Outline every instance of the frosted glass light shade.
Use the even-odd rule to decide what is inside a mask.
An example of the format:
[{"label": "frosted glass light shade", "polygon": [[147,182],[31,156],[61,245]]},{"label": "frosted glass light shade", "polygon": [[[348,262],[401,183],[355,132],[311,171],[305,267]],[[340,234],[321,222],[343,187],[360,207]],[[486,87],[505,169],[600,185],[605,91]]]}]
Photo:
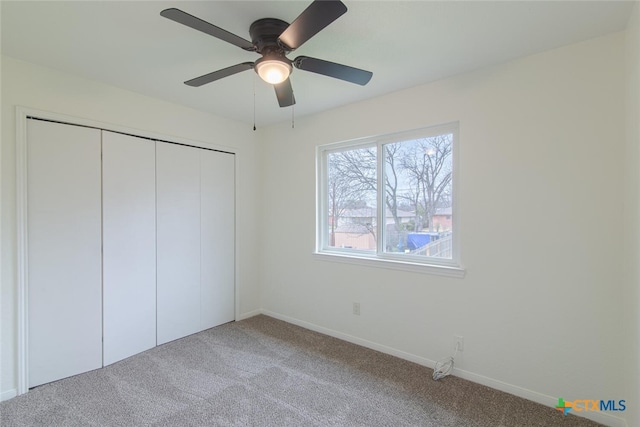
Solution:
[{"label": "frosted glass light shade", "polygon": [[264,59],[258,61],[255,66],[256,71],[261,78],[266,82],[272,84],[276,84],[281,83],[286,80],[289,76],[292,68],[290,64],[281,60],[275,59]]}]

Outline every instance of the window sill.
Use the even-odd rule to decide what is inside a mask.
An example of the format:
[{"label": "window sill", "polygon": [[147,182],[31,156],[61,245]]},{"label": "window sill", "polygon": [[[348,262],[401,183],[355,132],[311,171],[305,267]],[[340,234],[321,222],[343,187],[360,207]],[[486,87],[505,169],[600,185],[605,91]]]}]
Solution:
[{"label": "window sill", "polygon": [[338,262],[378,268],[390,269],[404,271],[458,278],[464,278],[466,271],[461,267],[412,262],[394,259],[362,256],[357,254],[336,253],[328,252],[314,252],[313,255],[318,259],[323,261]]}]

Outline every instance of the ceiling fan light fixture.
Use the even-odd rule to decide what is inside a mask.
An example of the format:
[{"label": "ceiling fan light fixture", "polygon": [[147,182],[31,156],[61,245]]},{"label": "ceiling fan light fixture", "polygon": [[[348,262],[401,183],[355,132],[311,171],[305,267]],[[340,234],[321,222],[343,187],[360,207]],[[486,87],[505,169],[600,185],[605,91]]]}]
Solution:
[{"label": "ceiling fan light fixture", "polygon": [[272,84],[278,84],[284,82],[289,76],[292,70],[290,62],[283,58],[263,57],[256,61],[255,65],[255,69],[258,75],[266,82]]},{"label": "ceiling fan light fixture", "polygon": [[197,87],[252,69],[266,82],[273,85],[280,108],[295,105],[295,99],[290,78],[293,68],[365,86],[372,77],[372,72],[312,57],[299,56],[293,60],[288,59],[287,55],[301,46],[345,13],[348,8],[339,0],[313,0],[309,6],[290,24],[278,18],[263,18],[255,21],[249,26],[250,41],[176,8],[165,9],[159,14],[166,18],[219,39],[247,51],[262,55],[256,62],[243,62],[183,82],[188,86]]}]

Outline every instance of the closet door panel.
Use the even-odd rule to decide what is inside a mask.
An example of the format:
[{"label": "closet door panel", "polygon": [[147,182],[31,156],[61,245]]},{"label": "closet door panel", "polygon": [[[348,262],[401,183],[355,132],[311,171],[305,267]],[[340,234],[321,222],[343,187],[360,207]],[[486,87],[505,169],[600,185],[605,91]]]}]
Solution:
[{"label": "closet door panel", "polygon": [[207,150],[200,150],[201,172],[201,304],[201,329],[206,329],[235,320],[235,155]]},{"label": "closet door panel", "polygon": [[157,196],[157,345],[200,331],[200,175],[199,150],[179,145],[157,142],[156,148]]},{"label": "closet door panel", "polygon": [[99,130],[29,119],[27,126],[27,153],[28,161],[27,184],[28,304],[29,388],[38,385],[102,367],[101,222],[101,172],[100,159],[101,143]]},{"label": "closet door panel", "polygon": [[103,131],[103,295],[104,366],[154,347],[156,343],[156,234],[155,141]]}]

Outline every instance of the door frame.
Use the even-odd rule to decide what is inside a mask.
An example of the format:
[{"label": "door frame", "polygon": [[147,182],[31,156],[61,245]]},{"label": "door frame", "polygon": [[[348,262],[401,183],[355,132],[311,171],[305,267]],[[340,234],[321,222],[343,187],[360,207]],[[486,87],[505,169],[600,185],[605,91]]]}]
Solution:
[{"label": "door frame", "polygon": [[235,267],[234,288],[235,294],[234,317],[237,322],[240,305],[239,297],[240,293],[238,284],[239,268],[238,210],[238,200],[239,176],[241,152],[238,148],[161,134],[109,123],[30,108],[17,105],[16,110],[16,225],[17,249],[16,255],[17,291],[17,395],[28,393],[29,376],[28,363],[29,358],[28,337],[28,265],[27,180],[28,165],[27,160],[27,120],[31,118],[93,128],[130,135],[152,140],[201,148],[233,154],[235,161],[234,201],[235,231],[235,242],[234,259]]}]

